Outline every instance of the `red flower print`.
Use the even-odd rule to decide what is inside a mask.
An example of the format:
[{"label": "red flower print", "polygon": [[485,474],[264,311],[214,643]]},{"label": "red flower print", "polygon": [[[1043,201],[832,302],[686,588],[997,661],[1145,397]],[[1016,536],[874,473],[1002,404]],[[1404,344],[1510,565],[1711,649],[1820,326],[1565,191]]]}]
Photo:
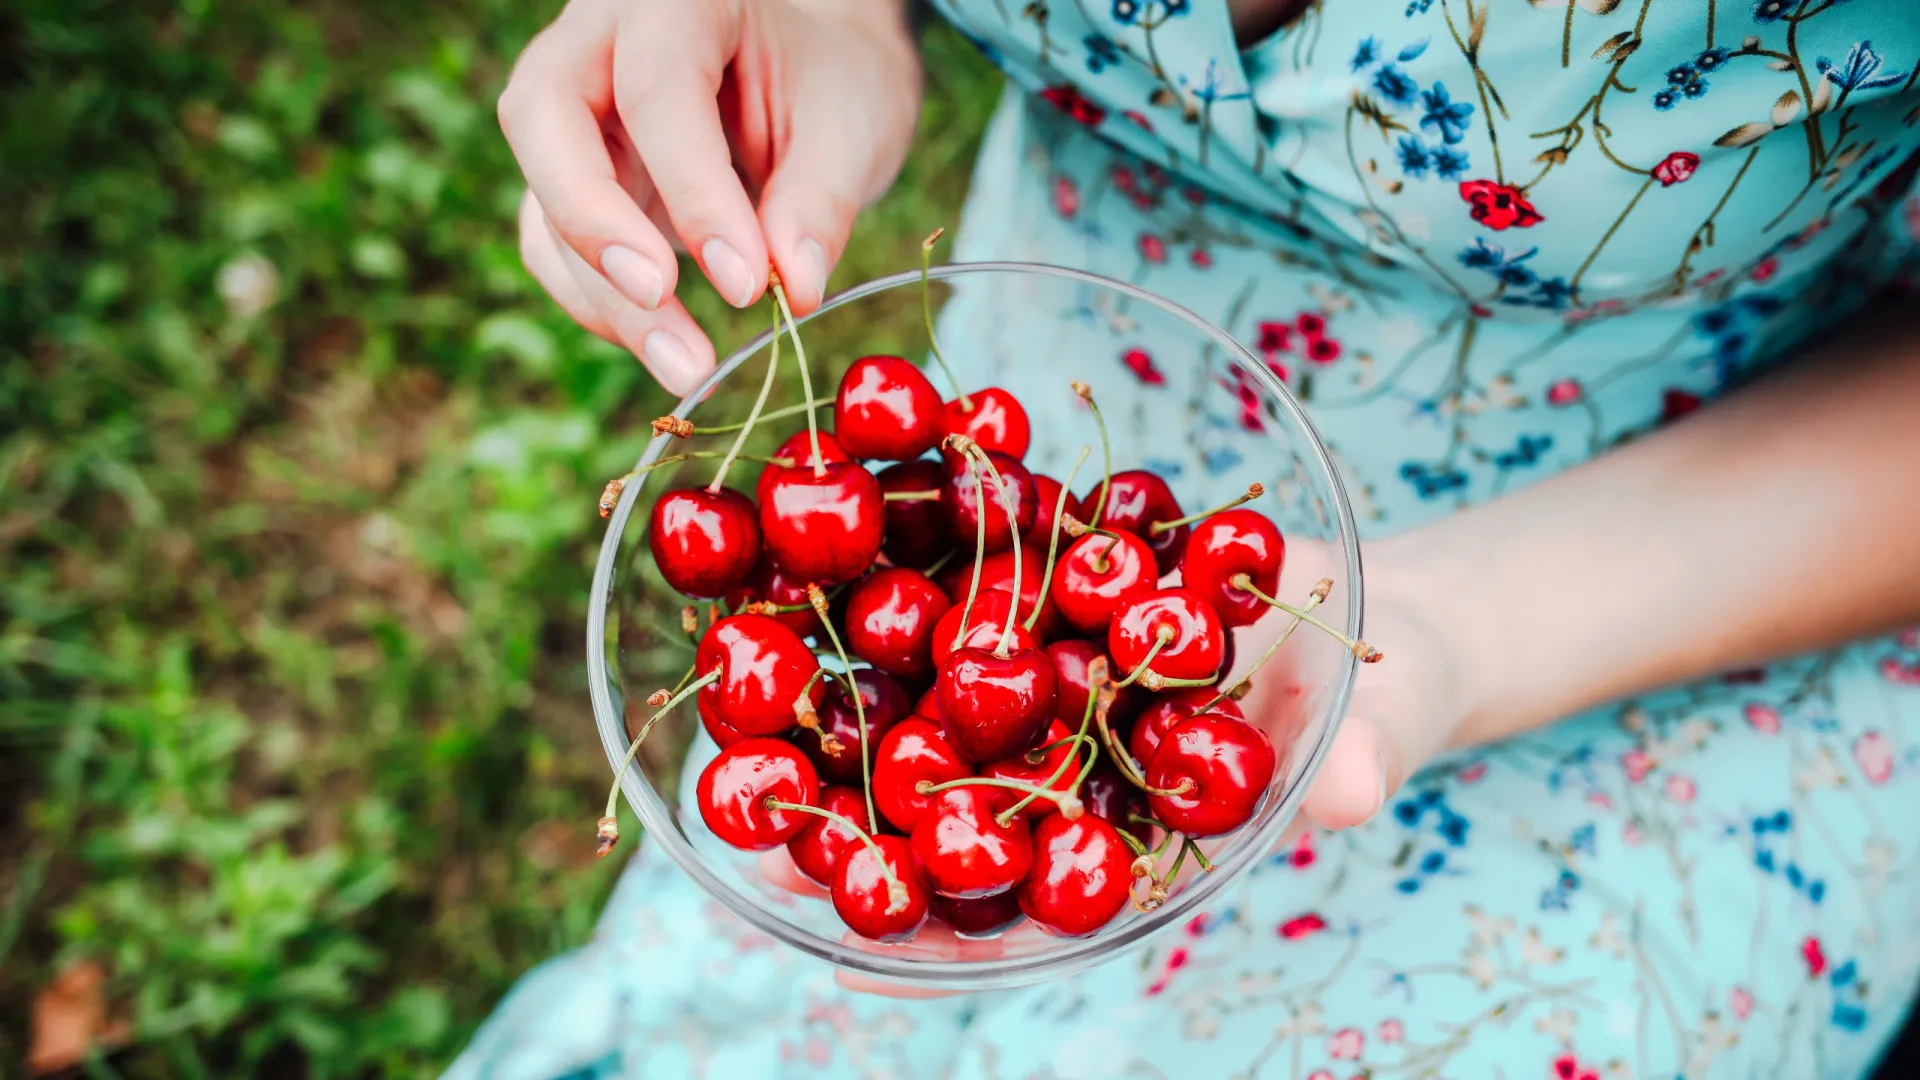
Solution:
[{"label": "red flower print", "polygon": [[1552,1060],[1552,1075],[1555,1080],[1598,1080],[1598,1074],[1594,1069],[1583,1067],[1572,1053],[1563,1053]]},{"label": "red flower print", "polygon": [[1169,952],[1165,966],[1167,971],[1177,970],[1185,966],[1190,959],[1190,955],[1185,948],[1176,947]]},{"label": "red flower print", "polygon": [[1802,944],[1800,953],[1808,969],[1810,978],[1818,978],[1827,970],[1827,960],[1819,940],[1815,937],[1809,936]]},{"label": "red flower print", "polygon": [[1456,778],[1460,784],[1469,785],[1477,783],[1486,777],[1488,766],[1482,761],[1473,764],[1460,771]]},{"label": "red flower print", "polygon": [[1313,865],[1317,857],[1313,845],[1311,831],[1302,834],[1294,849],[1290,852],[1288,857],[1289,865],[1296,870],[1304,869]]},{"label": "red flower print", "polygon": [[1143,210],[1151,209],[1153,205],[1153,198],[1147,191],[1137,190],[1129,197],[1136,208]]},{"label": "red flower print", "polygon": [[1169,182],[1169,175],[1164,168],[1152,162],[1145,162],[1142,167],[1148,181],[1154,185],[1163,187]]},{"label": "red flower print", "polygon": [[1685,151],[1676,151],[1671,153],[1652,170],[1652,177],[1660,182],[1663,187],[1670,187],[1691,178],[1699,165],[1700,159],[1697,154]]},{"label": "red flower print", "polygon": [[1654,759],[1643,750],[1637,748],[1622,754],[1621,763],[1626,776],[1630,783],[1639,783],[1650,773],[1657,763]]},{"label": "red flower print", "polygon": [[1111,180],[1115,189],[1130,194],[1136,190],[1136,179],[1131,169],[1124,165],[1115,164],[1110,171]]},{"label": "red flower print", "polygon": [[1781,714],[1773,706],[1761,703],[1748,703],[1743,710],[1745,719],[1752,728],[1759,733],[1771,735],[1780,733],[1782,726]]},{"label": "red flower print", "polygon": [[1340,357],[1342,350],[1341,344],[1337,339],[1326,337],[1316,337],[1309,341],[1306,356],[1309,361],[1322,365],[1331,364]]},{"label": "red flower print", "polygon": [[1187,934],[1194,937],[1203,936],[1206,932],[1210,921],[1207,913],[1201,913],[1190,920],[1185,929]]},{"label": "red flower print", "polygon": [[1077,213],[1080,203],[1078,187],[1071,178],[1063,176],[1056,179],[1053,189],[1054,207],[1062,218],[1073,218]]},{"label": "red flower print", "polygon": [[1040,96],[1075,121],[1086,126],[1096,126],[1104,120],[1107,111],[1104,107],[1085,97],[1077,87],[1063,83],[1042,90]]},{"label": "red flower print", "polygon": [[1769,256],[1755,265],[1750,274],[1751,281],[1763,284],[1774,277],[1778,269],[1778,258]]},{"label": "red flower print", "polygon": [[1290,350],[1293,327],[1286,323],[1274,321],[1262,321],[1256,325],[1258,335],[1255,348],[1260,352],[1269,354]]},{"label": "red flower print", "polygon": [[1165,381],[1164,375],[1155,365],[1149,353],[1145,349],[1135,348],[1126,351],[1121,358],[1123,363],[1136,377],[1143,384],[1153,386],[1162,385]]},{"label": "red flower print", "polygon": [[1182,195],[1187,202],[1195,206],[1204,206],[1207,199],[1206,192],[1196,187],[1188,186],[1183,188]]},{"label": "red flower print", "polygon": [[1471,205],[1470,216],[1476,221],[1495,231],[1501,231],[1511,227],[1529,228],[1546,220],[1518,189],[1489,180],[1479,179],[1460,183],[1459,190],[1462,199]]},{"label": "red flower print", "polygon": [[1301,312],[1296,316],[1295,325],[1301,334],[1309,338],[1320,336],[1325,330],[1325,320],[1323,316],[1314,312]]},{"label": "red flower print", "polygon": [[1207,249],[1195,247],[1190,256],[1190,261],[1195,268],[1203,270],[1211,268],[1213,264],[1213,258]]},{"label": "red flower print", "polygon": [[1325,929],[1326,924],[1323,918],[1315,913],[1307,913],[1288,920],[1278,928],[1278,934],[1285,940],[1299,940]]},{"label": "red flower print", "polygon": [[1154,130],[1152,123],[1144,114],[1136,110],[1126,110],[1122,115],[1128,120],[1144,131],[1151,134]]},{"label": "red flower print", "polygon": [[1163,239],[1157,235],[1149,232],[1143,232],[1139,238],[1139,249],[1143,258],[1149,262],[1157,265],[1166,263],[1166,247]]},{"label": "red flower print", "polygon": [[1577,380],[1569,378],[1556,381],[1548,386],[1546,393],[1546,400],[1549,405],[1556,407],[1565,407],[1577,402],[1583,397],[1583,388]]},{"label": "red flower print", "polygon": [[1703,399],[1699,395],[1676,389],[1669,389],[1663,392],[1661,411],[1658,418],[1659,423],[1669,423],[1682,418],[1698,410],[1703,403]]}]

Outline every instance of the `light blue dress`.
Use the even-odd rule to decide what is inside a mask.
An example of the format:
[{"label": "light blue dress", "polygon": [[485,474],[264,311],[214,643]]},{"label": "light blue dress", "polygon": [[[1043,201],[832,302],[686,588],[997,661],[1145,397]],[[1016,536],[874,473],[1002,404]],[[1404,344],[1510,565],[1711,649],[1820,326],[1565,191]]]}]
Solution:
[{"label": "light blue dress", "polygon": [[[1223,2],[1170,0],[950,0],[940,6],[1014,78],[980,158],[957,257],[1058,262],[1129,280],[1201,313],[1243,339],[1293,386],[1334,448],[1367,536],[1386,535],[1533,482],[1688,413],[1820,336],[1882,288],[1904,288],[1920,217],[1911,189],[1920,141],[1920,2],[1875,0],[1326,0],[1251,49],[1236,47]],[[1310,836],[1239,882],[1222,905],[1148,951],[1052,986],[922,1003],[839,992],[828,972],[724,916],[662,856],[636,856],[591,945],[535,969],[515,988],[449,1075],[524,1080],[600,1077],[1190,1077],[1604,1080],[1861,1077],[1902,1021],[1920,974],[1920,631],[1619,703],[1433,766],[1365,828]],[[1227,377],[1181,369],[1146,340],[1128,353],[1134,404],[1199,402],[1162,468],[1231,492],[1264,420]],[[971,380],[1026,391],[1045,371],[980,368]],[[1003,330],[1084,312],[996,311]],[[1033,459],[1057,476],[1066,448],[1048,444],[1042,417]],[[950,355],[966,363],[964,318],[943,328]]]}]

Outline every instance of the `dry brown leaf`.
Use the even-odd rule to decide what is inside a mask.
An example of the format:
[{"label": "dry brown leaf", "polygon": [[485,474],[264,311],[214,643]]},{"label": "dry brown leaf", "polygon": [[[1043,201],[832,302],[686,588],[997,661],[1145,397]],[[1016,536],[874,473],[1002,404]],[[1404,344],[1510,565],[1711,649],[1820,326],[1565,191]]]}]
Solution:
[{"label": "dry brown leaf", "polygon": [[1739,147],[1748,146],[1771,133],[1774,129],[1771,124],[1759,122],[1748,122],[1728,131],[1715,140],[1715,145],[1725,147]]},{"label": "dry brown leaf", "polygon": [[108,1047],[123,1043],[131,1033],[127,1022],[110,1019],[105,995],[106,973],[96,961],[82,960],[66,968],[38,992],[33,1002],[32,1035],[26,1063],[32,1075],[47,1075],[81,1065],[95,1046]]}]

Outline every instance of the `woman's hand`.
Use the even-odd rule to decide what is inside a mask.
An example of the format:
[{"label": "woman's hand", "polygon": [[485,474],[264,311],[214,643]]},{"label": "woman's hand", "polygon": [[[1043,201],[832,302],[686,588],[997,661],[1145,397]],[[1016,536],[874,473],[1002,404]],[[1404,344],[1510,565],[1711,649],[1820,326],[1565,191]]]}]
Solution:
[{"label": "woman's hand", "polygon": [[500,124],[529,183],[519,220],[522,259],[555,300],[589,331],[631,349],[668,390],[684,394],[712,371],[715,349],[676,298],[676,248],[689,252],[723,298],[739,308],[754,303],[766,288],[768,261],[777,266],[793,305],[803,313],[818,304],[859,208],[889,185],[907,151],[920,100],[918,61],[899,0],[575,0],[525,49],[499,102]]}]

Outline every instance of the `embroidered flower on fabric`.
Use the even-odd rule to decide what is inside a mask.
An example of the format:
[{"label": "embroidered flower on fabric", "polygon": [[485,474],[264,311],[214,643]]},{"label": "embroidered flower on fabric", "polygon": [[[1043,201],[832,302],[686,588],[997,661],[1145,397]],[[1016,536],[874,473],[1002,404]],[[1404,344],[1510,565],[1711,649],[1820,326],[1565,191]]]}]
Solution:
[{"label": "embroidered flower on fabric", "polygon": [[1529,228],[1546,220],[1527,199],[1519,189],[1487,179],[1464,181],[1459,186],[1460,196],[1471,206],[1470,215],[1474,220],[1497,232],[1512,227]]}]

